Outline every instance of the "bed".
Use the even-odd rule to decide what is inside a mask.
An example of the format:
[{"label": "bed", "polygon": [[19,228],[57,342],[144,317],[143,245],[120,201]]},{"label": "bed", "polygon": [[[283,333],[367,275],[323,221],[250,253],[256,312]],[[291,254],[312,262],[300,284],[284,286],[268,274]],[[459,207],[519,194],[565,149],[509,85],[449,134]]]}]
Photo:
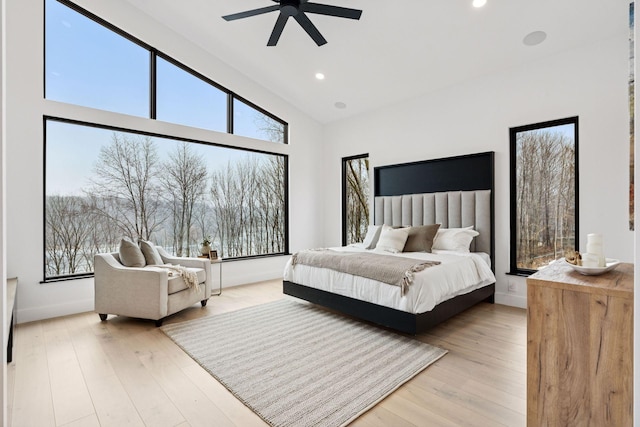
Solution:
[{"label": "bed", "polygon": [[[379,167],[374,168],[374,224],[394,226],[418,226],[437,223],[447,229],[472,226],[480,234],[472,241],[469,254],[451,253],[403,253],[396,256],[434,260],[443,264],[415,274],[416,279],[405,294],[395,287],[381,283],[372,284],[370,279],[304,265],[293,268],[290,261],[285,270],[284,293],[365,320],[409,334],[419,333],[457,314],[482,301],[493,302],[495,293],[494,256],[494,152],[469,155]],[[469,265],[475,265],[479,270],[477,282],[459,284],[456,289],[450,282],[441,293],[428,288],[445,276],[439,272],[445,268],[450,268],[452,264],[471,271]],[[338,251],[355,252],[364,250],[356,247],[333,248]],[[424,295],[438,293],[432,301],[421,300]]]}]

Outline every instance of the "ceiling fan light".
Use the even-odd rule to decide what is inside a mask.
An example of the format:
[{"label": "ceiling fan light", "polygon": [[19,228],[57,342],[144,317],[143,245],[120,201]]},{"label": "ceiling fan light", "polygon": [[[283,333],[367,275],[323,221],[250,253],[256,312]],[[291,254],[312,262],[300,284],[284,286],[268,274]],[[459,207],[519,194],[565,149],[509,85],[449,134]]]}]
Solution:
[{"label": "ceiling fan light", "polygon": [[299,13],[300,1],[292,0],[284,0],[280,2],[280,13],[286,16],[294,16],[298,14]]}]

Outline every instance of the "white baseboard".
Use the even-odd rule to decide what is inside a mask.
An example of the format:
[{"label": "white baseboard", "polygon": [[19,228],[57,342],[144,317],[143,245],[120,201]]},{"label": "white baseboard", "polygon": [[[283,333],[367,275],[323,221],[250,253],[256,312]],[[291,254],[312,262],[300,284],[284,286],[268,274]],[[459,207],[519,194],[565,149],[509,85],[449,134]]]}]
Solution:
[{"label": "white baseboard", "polygon": [[527,309],[527,300],[525,296],[516,295],[512,294],[505,293],[501,293],[495,292],[495,302],[498,304],[522,308]]},{"label": "white baseboard", "polygon": [[92,297],[91,299],[79,300],[67,303],[21,309],[16,309],[16,323],[23,323],[58,317],[68,315],[86,312],[94,310],[94,301]]}]

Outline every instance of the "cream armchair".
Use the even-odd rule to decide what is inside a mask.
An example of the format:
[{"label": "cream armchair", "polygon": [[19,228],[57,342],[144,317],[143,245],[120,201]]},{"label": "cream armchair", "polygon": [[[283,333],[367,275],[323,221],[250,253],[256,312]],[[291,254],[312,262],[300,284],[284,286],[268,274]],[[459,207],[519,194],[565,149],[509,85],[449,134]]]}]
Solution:
[{"label": "cream armchair", "polygon": [[169,276],[169,270],[154,266],[136,267],[126,267],[120,261],[118,252],[110,253],[96,254],[94,258],[95,284],[95,310],[100,316],[101,320],[106,321],[108,314],[118,315],[155,320],[156,326],[160,326],[165,318],[194,304],[199,301],[204,308],[211,294],[212,282],[210,263],[209,259],[178,257],[172,257],[160,247],[156,247],[164,263],[187,267],[197,274],[199,285],[197,291],[190,289],[180,275]]}]

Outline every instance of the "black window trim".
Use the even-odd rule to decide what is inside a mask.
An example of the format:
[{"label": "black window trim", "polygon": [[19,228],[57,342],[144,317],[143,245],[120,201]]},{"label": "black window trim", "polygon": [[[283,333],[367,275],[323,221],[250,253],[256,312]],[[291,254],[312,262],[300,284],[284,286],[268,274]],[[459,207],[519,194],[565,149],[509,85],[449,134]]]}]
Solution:
[{"label": "black window trim", "polygon": [[346,177],[347,171],[346,167],[347,163],[352,160],[368,158],[370,153],[365,153],[363,154],[350,156],[342,158],[342,164],[341,168],[342,172],[342,234],[342,246],[347,246],[347,184]]},{"label": "black window trim", "polygon": [[517,133],[544,128],[570,124],[574,125],[575,173],[574,181],[575,203],[575,251],[579,250],[579,182],[579,116],[572,116],[564,118],[515,127],[509,128],[510,162],[509,168],[510,178],[510,269],[508,275],[520,276],[527,277],[536,272],[536,270],[518,268],[516,260],[517,256],[517,222],[516,218],[517,214],[516,173],[516,148],[515,143]]}]

